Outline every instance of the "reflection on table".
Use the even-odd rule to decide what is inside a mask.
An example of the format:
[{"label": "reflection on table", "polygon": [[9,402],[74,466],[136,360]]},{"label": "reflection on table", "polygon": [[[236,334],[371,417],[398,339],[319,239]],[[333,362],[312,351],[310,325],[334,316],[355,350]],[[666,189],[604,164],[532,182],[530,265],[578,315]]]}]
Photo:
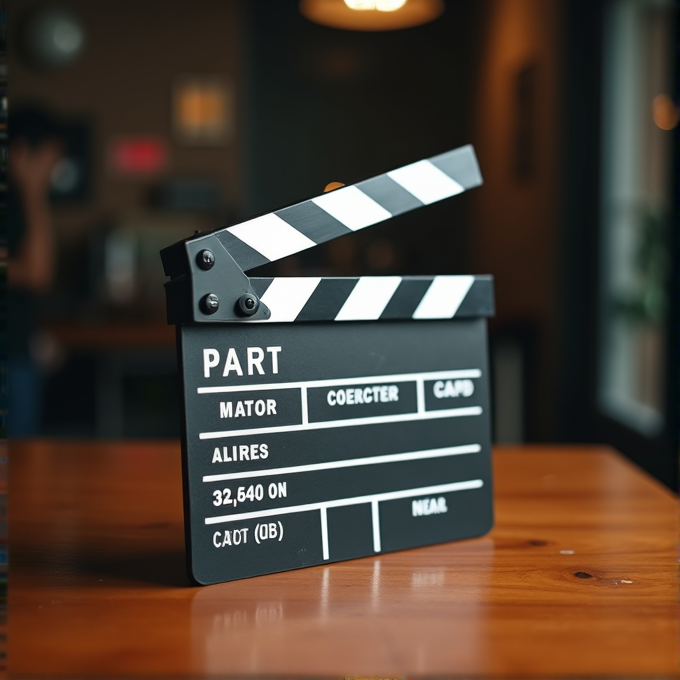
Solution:
[{"label": "reflection on table", "polygon": [[204,587],[192,587],[185,573],[179,445],[175,441],[146,443],[43,442],[11,444],[9,658],[12,675],[200,676],[222,674],[345,676],[350,675],[508,675],[542,677],[553,675],[669,676],[677,672],[680,647],[677,614],[677,566],[678,502],[672,495],[610,450],[592,447],[501,448],[495,451],[496,527],[485,537]]}]

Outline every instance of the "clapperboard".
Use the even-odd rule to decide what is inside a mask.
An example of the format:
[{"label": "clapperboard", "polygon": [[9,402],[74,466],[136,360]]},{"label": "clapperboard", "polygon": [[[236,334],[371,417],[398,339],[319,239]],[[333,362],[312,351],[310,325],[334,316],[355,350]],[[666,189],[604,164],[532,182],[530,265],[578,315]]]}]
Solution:
[{"label": "clapperboard", "polygon": [[486,320],[494,311],[493,284],[490,276],[279,277],[248,278],[245,271],[460,193],[482,183],[474,151],[467,146],[214,232],[196,235],[162,250],[169,324],[176,324],[183,400],[183,481],[188,571],[197,583],[208,584],[454,540],[486,533],[493,523]]}]

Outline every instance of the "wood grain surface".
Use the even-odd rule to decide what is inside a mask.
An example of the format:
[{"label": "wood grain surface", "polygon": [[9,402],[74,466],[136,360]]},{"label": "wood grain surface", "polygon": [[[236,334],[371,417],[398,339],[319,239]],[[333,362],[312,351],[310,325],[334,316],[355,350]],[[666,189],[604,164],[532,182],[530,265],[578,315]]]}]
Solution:
[{"label": "wood grain surface", "polygon": [[31,442],[10,444],[9,668],[11,677],[136,677],[271,676],[358,677],[479,676],[547,677],[559,675],[678,677],[680,653],[678,614],[678,503],[674,496],[612,451],[593,447],[497,448],[494,453],[496,526],[486,537],[199,588],[190,585],[185,574],[179,443],[170,442],[135,443]]}]

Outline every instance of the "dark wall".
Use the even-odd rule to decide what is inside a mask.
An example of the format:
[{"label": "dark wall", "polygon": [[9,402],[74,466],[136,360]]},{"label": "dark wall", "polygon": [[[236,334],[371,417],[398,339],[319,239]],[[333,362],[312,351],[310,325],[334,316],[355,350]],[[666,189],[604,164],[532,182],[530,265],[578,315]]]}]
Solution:
[{"label": "dark wall", "polygon": [[[342,31],[316,25],[301,17],[294,0],[267,0],[249,4],[248,23],[247,118],[247,212],[263,212],[320,192],[329,181],[350,183],[471,142],[472,99],[476,78],[478,37],[484,3],[450,3],[441,19],[424,26],[395,32],[369,33]],[[352,236],[352,244],[339,242],[304,255],[287,268],[325,269],[337,274],[368,273],[461,273],[470,271],[467,243],[469,230],[468,195],[406,216]],[[380,245],[392,250],[392,259],[380,256]]]}]

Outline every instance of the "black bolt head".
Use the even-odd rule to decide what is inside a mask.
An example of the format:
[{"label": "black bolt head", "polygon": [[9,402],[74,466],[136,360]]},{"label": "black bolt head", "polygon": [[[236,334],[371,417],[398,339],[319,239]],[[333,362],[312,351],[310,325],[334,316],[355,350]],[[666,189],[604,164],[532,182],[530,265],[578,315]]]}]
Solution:
[{"label": "black bolt head", "polygon": [[260,304],[259,300],[255,294],[247,293],[239,298],[237,308],[240,313],[245,316],[252,316],[258,311]]},{"label": "black bolt head", "polygon": [[212,314],[216,312],[219,308],[219,299],[217,295],[212,293],[205,296],[202,300],[202,308],[205,314]]},{"label": "black bolt head", "polygon": [[215,263],[215,258],[213,252],[207,249],[204,249],[199,252],[196,257],[197,264],[200,268],[204,270],[208,270],[212,268]]}]

